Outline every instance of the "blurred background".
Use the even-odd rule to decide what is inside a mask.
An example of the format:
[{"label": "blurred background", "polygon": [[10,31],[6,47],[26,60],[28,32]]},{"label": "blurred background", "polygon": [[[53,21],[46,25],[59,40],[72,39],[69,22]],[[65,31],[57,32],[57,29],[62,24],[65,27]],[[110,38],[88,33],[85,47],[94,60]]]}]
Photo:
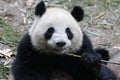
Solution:
[{"label": "blurred background", "polygon": [[[95,48],[98,47],[102,47],[107,49],[110,51],[110,55],[112,56],[118,53],[120,53],[120,0],[44,0],[47,7],[48,6],[56,6],[67,9],[67,10],[71,11],[74,6],[81,6],[85,11],[85,16],[84,20],[79,23],[80,27],[87,33],[90,38]],[[22,37],[27,31],[31,26],[33,22],[34,18],[34,9],[36,5],[40,0],[0,0],[0,80],[9,80],[9,74],[11,63],[13,62],[16,52],[17,46],[19,42]]]}]

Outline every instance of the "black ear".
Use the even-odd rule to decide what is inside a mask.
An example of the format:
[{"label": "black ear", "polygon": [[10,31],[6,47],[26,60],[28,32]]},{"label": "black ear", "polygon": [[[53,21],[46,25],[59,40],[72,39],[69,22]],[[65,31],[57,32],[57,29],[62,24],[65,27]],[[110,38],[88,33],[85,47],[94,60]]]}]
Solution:
[{"label": "black ear", "polygon": [[38,3],[35,9],[35,15],[38,16],[42,16],[46,10],[46,9],[45,5],[43,1],[39,2],[41,3]]},{"label": "black ear", "polygon": [[71,12],[72,15],[77,21],[81,21],[84,17],[84,11],[81,7],[77,6],[75,6]]}]

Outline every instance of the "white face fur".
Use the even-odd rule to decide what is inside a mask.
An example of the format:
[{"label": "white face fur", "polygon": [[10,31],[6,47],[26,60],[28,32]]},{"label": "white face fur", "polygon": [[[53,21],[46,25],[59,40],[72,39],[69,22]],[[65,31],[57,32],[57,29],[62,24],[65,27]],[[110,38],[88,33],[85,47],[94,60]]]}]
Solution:
[{"label": "white face fur", "polygon": [[[65,52],[65,54],[72,53],[79,49],[82,44],[83,34],[79,25],[78,24],[78,23],[68,11],[60,8],[54,8],[50,7],[52,8],[47,8],[45,13],[41,16],[43,17],[36,17],[34,22],[30,30],[29,29],[29,34],[31,37],[32,42],[34,47],[38,50],[48,53],[52,53],[55,52],[60,54],[64,54]],[[69,39],[67,33],[66,34],[66,29],[70,30],[73,35],[73,38],[71,39]],[[48,39],[45,38],[45,33],[48,31],[49,32],[53,31],[51,37]],[[60,43],[60,46],[56,45]],[[49,35],[49,34],[50,33],[46,34]]]}]

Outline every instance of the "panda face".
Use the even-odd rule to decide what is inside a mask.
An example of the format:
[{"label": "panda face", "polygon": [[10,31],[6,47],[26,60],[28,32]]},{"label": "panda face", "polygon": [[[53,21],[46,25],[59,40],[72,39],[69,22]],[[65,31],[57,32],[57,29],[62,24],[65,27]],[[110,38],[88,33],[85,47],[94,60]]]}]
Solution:
[{"label": "panda face", "polygon": [[60,30],[59,28],[49,27],[45,33],[44,36],[47,41],[47,44],[51,46],[55,51],[65,51],[63,50],[69,47],[70,47],[72,38],[73,38],[73,34],[70,29],[71,28],[65,28],[62,30],[63,29]]},{"label": "panda face", "polygon": [[79,49],[82,44],[83,34],[81,30],[81,28],[80,28],[78,23],[70,13],[66,10],[60,8],[56,8],[50,7],[52,8],[47,8],[47,9],[44,14],[40,17],[36,17],[34,22],[30,30],[29,29],[29,34],[30,34],[33,45],[36,49],[41,50],[47,53],[53,52],[61,54],[62,54],[66,53],[65,54],[74,52]]}]

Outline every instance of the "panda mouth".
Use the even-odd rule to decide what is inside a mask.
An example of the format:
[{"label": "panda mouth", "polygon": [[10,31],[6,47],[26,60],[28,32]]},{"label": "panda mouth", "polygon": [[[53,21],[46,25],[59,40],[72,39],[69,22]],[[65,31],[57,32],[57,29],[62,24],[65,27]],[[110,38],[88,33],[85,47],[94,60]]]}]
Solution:
[{"label": "panda mouth", "polygon": [[55,51],[61,51],[63,49],[59,48],[54,48]]},{"label": "panda mouth", "polygon": [[59,52],[63,51],[65,49],[63,48],[54,48],[54,51]]}]

